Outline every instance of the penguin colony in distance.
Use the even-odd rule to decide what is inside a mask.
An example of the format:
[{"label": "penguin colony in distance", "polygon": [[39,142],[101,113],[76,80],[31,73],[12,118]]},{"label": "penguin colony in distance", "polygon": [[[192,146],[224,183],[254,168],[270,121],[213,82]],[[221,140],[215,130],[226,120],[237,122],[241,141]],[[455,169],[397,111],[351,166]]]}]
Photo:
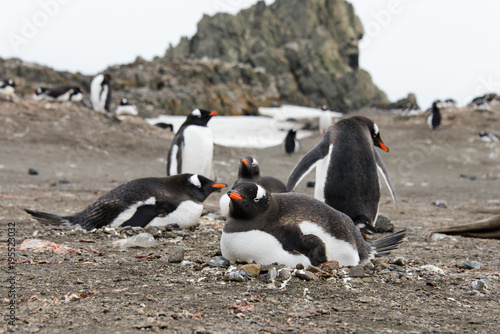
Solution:
[{"label": "penguin colony in distance", "polygon": [[[260,176],[260,170],[258,162],[255,158],[248,156],[240,160],[238,175],[238,178],[235,184],[242,182],[253,182],[257,184],[261,185],[268,191],[272,193],[282,193],[287,192],[287,188],[283,182],[276,178],[271,176],[264,175]],[[227,217],[229,212],[229,206],[230,200],[229,195],[225,194],[221,196],[219,203],[221,215]]]},{"label": "penguin colony in distance", "polygon": [[439,101],[434,101],[430,112],[426,119],[427,124],[431,130],[435,130],[436,129],[440,126],[441,122],[441,117],[440,110],[441,102]]},{"label": "penguin colony in distance", "polygon": [[174,137],[167,158],[167,175],[172,175],[184,173],[194,173],[202,175],[210,175],[213,157],[213,135],[207,124],[211,118],[217,114],[217,112],[200,109],[195,109],[188,116],[186,120],[181,126]]},{"label": "penguin colony in distance", "polygon": [[366,242],[359,231],[348,216],[313,198],[302,194],[294,193],[271,194],[261,186],[254,183],[242,182],[236,184],[228,193],[231,200],[229,217],[224,226],[220,243],[222,255],[232,262],[237,260],[267,265],[277,262],[293,268],[300,263],[307,267],[311,264],[317,266],[328,261],[336,261],[342,266],[364,264],[376,256],[385,255],[400,244],[405,235],[404,230],[381,238],[371,243]]},{"label": "penguin colony in distance", "polygon": [[380,186],[378,170],[383,177],[391,193],[392,197],[397,206],[395,194],[385,166],[374,145],[387,152],[390,151],[381,140],[379,126],[366,117],[356,116],[339,121],[329,128],[321,141],[303,157],[295,167],[289,177],[287,184],[288,191],[292,191],[296,186],[312,169],[316,167],[315,198],[348,215],[362,232],[367,233],[377,232],[375,225],[378,214],[380,194]]},{"label": "penguin colony in distance", "polygon": [[115,112],[116,115],[129,115],[136,116],[138,115],[138,111],[136,106],[129,103],[127,99],[123,97],[118,103],[118,105]]},{"label": "penguin colony in distance", "polygon": [[79,87],[73,86],[60,86],[62,87],[52,88],[40,87],[33,91],[33,99],[38,100],[61,101],[61,102],[68,101],[77,102],[83,100],[83,94],[87,93]]},{"label": "penguin colony in distance", "polygon": [[91,80],[90,89],[90,98],[92,105],[93,109],[98,112],[109,113],[110,111],[111,95],[111,76],[108,74],[99,74]]},{"label": "penguin colony in distance", "polygon": [[160,178],[147,178],[137,179],[121,185],[101,197],[95,202],[82,211],[70,216],[62,216],[25,209],[25,211],[40,221],[55,224],[65,224],[70,226],[79,225],[86,230],[90,230],[108,225],[112,227],[125,226],[138,226],[142,227],[151,226],[177,225],[181,228],[187,228],[197,225],[203,209],[203,201],[212,193],[228,186],[226,184],[216,183],[203,176],[194,174],[181,174],[173,176]]},{"label": "penguin colony in distance", "polygon": [[293,129],[290,129],[285,139],[284,144],[285,152],[290,155],[298,151],[300,147],[300,143],[298,139],[296,138],[297,130]]}]

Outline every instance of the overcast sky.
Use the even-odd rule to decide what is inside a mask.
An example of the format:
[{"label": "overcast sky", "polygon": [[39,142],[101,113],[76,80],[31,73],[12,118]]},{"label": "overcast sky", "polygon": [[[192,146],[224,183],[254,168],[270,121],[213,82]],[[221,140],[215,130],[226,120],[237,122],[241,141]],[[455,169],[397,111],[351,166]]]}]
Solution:
[{"label": "overcast sky", "polygon": [[[391,100],[396,100],[414,91],[421,106],[426,109],[435,98],[455,98],[461,106],[474,96],[493,91],[500,92],[500,44],[497,36],[500,32],[500,1],[486,0],[467,1],[459,0],[352,0],[356,12],[361,19],[365,29],[365,36],[360,43],[360,66],[368,71],[377,85],[386,92]],[[162,56],[170,43],[176,45],[182,36],[190,37],[195,34],[198,22],[204,13],[210,15],[222,11],[234,14],[258,1],[254,0],[150,0],[146,1],[114,0],[99,1],[95,0],[76,1],[72,0],[4,0],[0,15],[0,58],[16,57],[62,70],[79,71],[86,74],[96,74],[110,65],[130,63],[139,55],[149,60],[156,56]],[[270,5],[275,0],[266,0]]]}]

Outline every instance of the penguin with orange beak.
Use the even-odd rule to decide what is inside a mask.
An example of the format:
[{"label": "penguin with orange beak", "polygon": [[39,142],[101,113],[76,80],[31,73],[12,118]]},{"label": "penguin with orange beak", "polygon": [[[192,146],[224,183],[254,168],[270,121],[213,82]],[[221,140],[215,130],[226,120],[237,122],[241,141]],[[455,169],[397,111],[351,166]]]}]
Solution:
[{"label": "penguin with orange beak", "polygon": [[368,118],[360,116],[355,116],[340,121],[329,127],[322,140],[303,157],[295,167],[289,177],[287,184],[288,191],[292,191],[296,185],[316,166],[316,179],[314,197],[319,200],[324,202],[335,209],[348,215],[362,232],[371,234],[377,231],[375,224],[378,215],[380,195],[379,171],[387,185],[394,201],[397,206],[396,197],[385,166],[374,146],[378,147],[388,153],[389,149],[382,141],[378,125]]}]

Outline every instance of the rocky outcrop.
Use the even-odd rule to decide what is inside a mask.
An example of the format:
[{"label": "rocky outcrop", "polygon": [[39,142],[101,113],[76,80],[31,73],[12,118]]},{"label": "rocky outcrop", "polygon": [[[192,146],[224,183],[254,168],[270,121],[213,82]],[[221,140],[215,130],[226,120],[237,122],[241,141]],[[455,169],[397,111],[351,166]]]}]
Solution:
[{"label": "rocky outcrop", "polygon": [[[262,1],[236,15],[222,14],[204,16],[198,24],[198,31],[191,39],[184,37],[176,47],[171,46],[163,57],[157,57],[149,62],[139,58],[131,64],[112,66],[105,71],[113,77],[114,99],[125,97],[137,105],[141,116],[150,117],[163,113],[172,114],[185,114],[196,107],[216,110],[222,114],[256,114],[259,106],[278,106],[282,104],[294,104],[313,107],[328,105],[331,109],[345,112],[368,105],[383,105],[388,103],[386,95],[374,85],[368,73],[358,67],[358,41],[363,35],[363,29],[350,4],[344,0],[277,0],[269,7]],[[21,91],[27,95],[35,86],[72,84],[79,85],[88,90],[91,77],[76,73],[58,72],[44,66],[25,64],[18,60],[0,60],[3,71],[2,76],[20,78]]]}]

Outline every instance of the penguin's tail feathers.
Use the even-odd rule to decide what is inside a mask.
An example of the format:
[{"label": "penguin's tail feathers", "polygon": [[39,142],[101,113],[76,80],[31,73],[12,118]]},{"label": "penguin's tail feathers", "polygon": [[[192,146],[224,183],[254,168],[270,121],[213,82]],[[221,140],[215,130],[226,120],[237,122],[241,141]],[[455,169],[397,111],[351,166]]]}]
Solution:
[{"label": "penguin's tail feathers", "polygon": [[72,225],[70,221],[64,217],[58,215],[37,211],[26,209],[23,210],[26,212],[36,219],[42,223],[46,224],[61,225],[71,226]]},{"label": "penguin's tail feathers", "polygon": [[371,247],[374,249],[375,253],[374,255],[377,257],[383,256],[389,254],[391,250],[398,248],[399,244],[401,244],[406,235],[405,230],[402,230],[380,238],[370,243]]}]

